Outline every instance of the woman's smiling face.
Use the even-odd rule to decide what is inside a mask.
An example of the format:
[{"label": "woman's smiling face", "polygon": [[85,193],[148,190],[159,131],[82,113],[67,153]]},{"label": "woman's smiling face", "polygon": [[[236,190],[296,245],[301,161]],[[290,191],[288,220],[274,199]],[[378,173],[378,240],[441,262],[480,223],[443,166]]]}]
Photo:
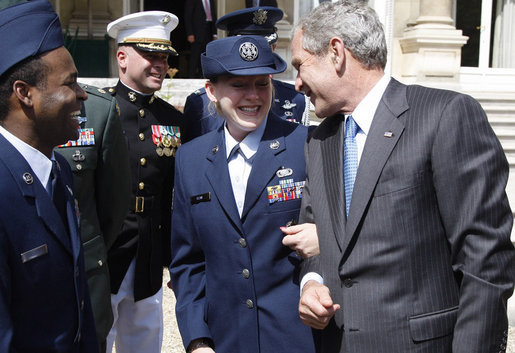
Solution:
[{"label": "woman's smiling face", "polygon": [[229,132],[236,140],[241,141],[251,132],[261,125],[265,121],[271,106],[273,91],[271,79],[269,75],[257,75],[255,76],[219,76],[215,82],[209,81],[206,82],[206,91],[210,100],[216,104],[226,121]]}]

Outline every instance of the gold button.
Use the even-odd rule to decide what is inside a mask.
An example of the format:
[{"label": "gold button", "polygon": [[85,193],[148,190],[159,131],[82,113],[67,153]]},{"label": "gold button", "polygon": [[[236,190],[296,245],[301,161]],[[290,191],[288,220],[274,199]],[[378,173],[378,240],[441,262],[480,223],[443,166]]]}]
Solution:
[{"label": "gold button", "polygon": [[81,164],[77,164],[76,166],[77,170],[81,171],[80,170],[82,169],[82,165]]},{"label": "gold button", "polygon": [[142,141],[146,140],[145,139],[145,135],[142,133],[139,134],[139,139]]},{"label": "gold button", "polygon": [[97,262],[99,267],[102,267],[103,265],[103,264],[102,260],[98,260],[98,262]]},{"label": "gold button", "polygon": [[140,163],[143,167],[146,163],[146,158],[141,158],[140,161]]},{"label": "gold button", "polygon": [[140,182],[139,185],[139,189],[142,190],[143,190],[145,186],[144,182]]},{"label": "gold button", "polygon": [[139,112],[140,117],[142,118],[145,116],[145,112],[144,109],[140,109]]}]

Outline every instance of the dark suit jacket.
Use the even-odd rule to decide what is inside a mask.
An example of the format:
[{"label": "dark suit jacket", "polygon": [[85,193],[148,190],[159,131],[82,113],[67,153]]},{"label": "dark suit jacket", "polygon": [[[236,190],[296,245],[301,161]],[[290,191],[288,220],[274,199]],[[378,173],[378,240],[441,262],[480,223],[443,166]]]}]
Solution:
[{"label": "dark suit jacket", "polygon": [[[209,104],[210,101],[205,92],[205,87],[194,92],[187,97],[184,108],[184,116],[186,121],[190,126],[189,130],[192,137],[196,137],[216,129],[223,124],[224,119],[218,114],[214,106]],[[272,80],[275,92],[274,97],[274,101],[271,107],[271,111],[283,119],[300,123],[305,123],[304,114],[309,114],[309,106],[306,113],[305,95],[296,91],[293,85],[277,80]]]},{"label": "dark suit jacket", "polygon": [[[195,35],[195,42],[206,43],[212,40],[213,35],[217,34],[215,23],[216,21],[216,1],[210,0],[210,5],[212,17],[213,19],[210,24],[210,33],[204,32],[204,25],[206,21],[206,14],[201,0],[186,0],[184,7],[184,23],[186,30],[186,36],[191,35]],[[207,33],[211,37],[206,37]]]},{"label": "dark suit jacket", "polygon": [[81,237],[83,242],[86,273],[99,341],[105,341],[114,320],[111,309],[109,271],[107,264],[107,250],[115,241],[129,208],[131,180],[126,140],[123,135],[116,102],[112,96],[96,87],[80,85],[88,94],[88,100],[82,103],[81,117],[88,119],[80,125],[82,129],[93,129],[94,144],[74,146],[67,144],[57,149],[67,160],[73,172],[76,197],[79,205]]},{"label": "dark suit jacket", "polygon": [[[286,122],[270,114],[264,134],[254,158],[246,192],[243,212],[240,218],[234,198],[228,170],[223,126],[183,146],[178,150],[172,236],[172,254],[171,277],[177,301],[176,314],[184,345],[188,346],[193,339],[207,336],[214,341],[216,352],[275,353],[298,352],[315,352],[310,328],[301,323],[297,311],[299,290],[297,275],[300,258],[281,243],[283,235],[279,228],[292,220],[297,220],[301,199],[269,203],[269,188],[280,184],[280,180],[304,181],[305,167],[302,149],[307,135],[305,127]],[[290,167],[292,174],[279,177],[276,171]]]},{"label": "dark suit jacket", "polygon": [[72,176],[66,160],[56,152],[56,159],[61,167],[63,181],[67,187],[67,218],[69,227],[65,226],[49,195],[21,154],[0,134],[0,194],[3,200],[0,204],[0,352],[98,352],[98,347],[84,269],[83,253],[77,223],[77,213],[72,193]]},{"label": "dark suit jacket", "polygon": [[512,294],[515,273],[514,252],[510,237],[513,219],[505,192],[508,175],[508,166],[503,150],[478,102],[466,95],[416,86],[406,86],[392,79],[383,96],[375,114],[362,155],[354,187],[349,217],[346,222],[342,169],[344,119],[340,115],[327,118],[314,132],[306,147],[307,181],[304,193],[301,221],[315,222],[318,230],[321,255],[305,263],[304,271],[315,271],[322,275],[334,301],[342,306],[324,332],[323,352],[368,353],[378,352],[395,353],[430,352],[441,353],[500,352],[507,333],[506,299]]}]

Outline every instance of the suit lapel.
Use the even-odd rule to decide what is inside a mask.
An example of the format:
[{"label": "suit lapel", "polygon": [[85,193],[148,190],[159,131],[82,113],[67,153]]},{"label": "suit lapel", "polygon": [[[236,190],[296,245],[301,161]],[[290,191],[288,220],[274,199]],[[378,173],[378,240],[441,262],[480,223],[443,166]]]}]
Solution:
[{"label": "suit lapel", "polygon": [[396,81],[392,79],[385,92],[380,102],[374,117],[361,158],[357,174],[353,192],[353,196],[345,231],[345,235],[344,249],[348,246],[361,220],[365,213],[366,208],[372,196],[380,175],[392,151],[396,145],[404,130],[404,124],[397,118],[409,108],[406,98],[406,86],[400,84]]},{"label": "suit lapel", "polygon": [[326,119],[331,119],[326,127],[331,132],[325,139],[321,145],[321,152],[323,164],[324,176],[324,180],[326,191],[326,197],[334,231],[337,243],[342,251],[342,242],[346,218],[345,213],[345,205],[344,194],[343,177],[342,173],[343,169],[343,145],[344,131],[343,124],[344,118],[341,116],[334,116]]},{"label": "suit lapel", "polygon": [[206,170],[206,177],[211,185],[214,192],[220,204],[228,216],[237,227],[242,230],[241,222],[234,196],[230,179],[227,163],[225,142],[223,136],[224,131],[223,126],[218,129],[218,132],[213,140],[212,146],[206,157],[211,163]]}]

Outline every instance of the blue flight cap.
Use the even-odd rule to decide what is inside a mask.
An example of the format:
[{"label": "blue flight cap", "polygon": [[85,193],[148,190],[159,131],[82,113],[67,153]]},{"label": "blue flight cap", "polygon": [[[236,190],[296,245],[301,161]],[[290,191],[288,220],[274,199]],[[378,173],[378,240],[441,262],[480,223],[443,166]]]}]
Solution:
[{"label": "blue flight cap", "polygon": [[12,67],[27,58],[41,54],[55,49],[64,45],[64,41],[60,21],[51,4],[46,0],[32,0],[18,3],[0,10],[0,52],[3,53],[0,57],[0,76]]},{"label": "blue flight cap", "polygon": [[216,27],[219,29],[228,31],[228,36],[243,35],[260,35],[265,37],[271,46],[277,41],[277,37],[275,24],[283,18],[283,11],[277,7],[264,6],[260,7],[254,7],[238,10],[225,15],[219,18],[216,22]]},{"label": "blue flight cap", "polygon": [[278,55],[273,52],[266,39],[260,36],[251,35],[247,36],[238,36],[228,37],[209,42],[206,48],[206,52],[201,55],[201,60],[203,75],[208,79],[223,75],[249,76],[254,75],[274,74],[282,72],[286,69],[287,65],[285,61]]}]

